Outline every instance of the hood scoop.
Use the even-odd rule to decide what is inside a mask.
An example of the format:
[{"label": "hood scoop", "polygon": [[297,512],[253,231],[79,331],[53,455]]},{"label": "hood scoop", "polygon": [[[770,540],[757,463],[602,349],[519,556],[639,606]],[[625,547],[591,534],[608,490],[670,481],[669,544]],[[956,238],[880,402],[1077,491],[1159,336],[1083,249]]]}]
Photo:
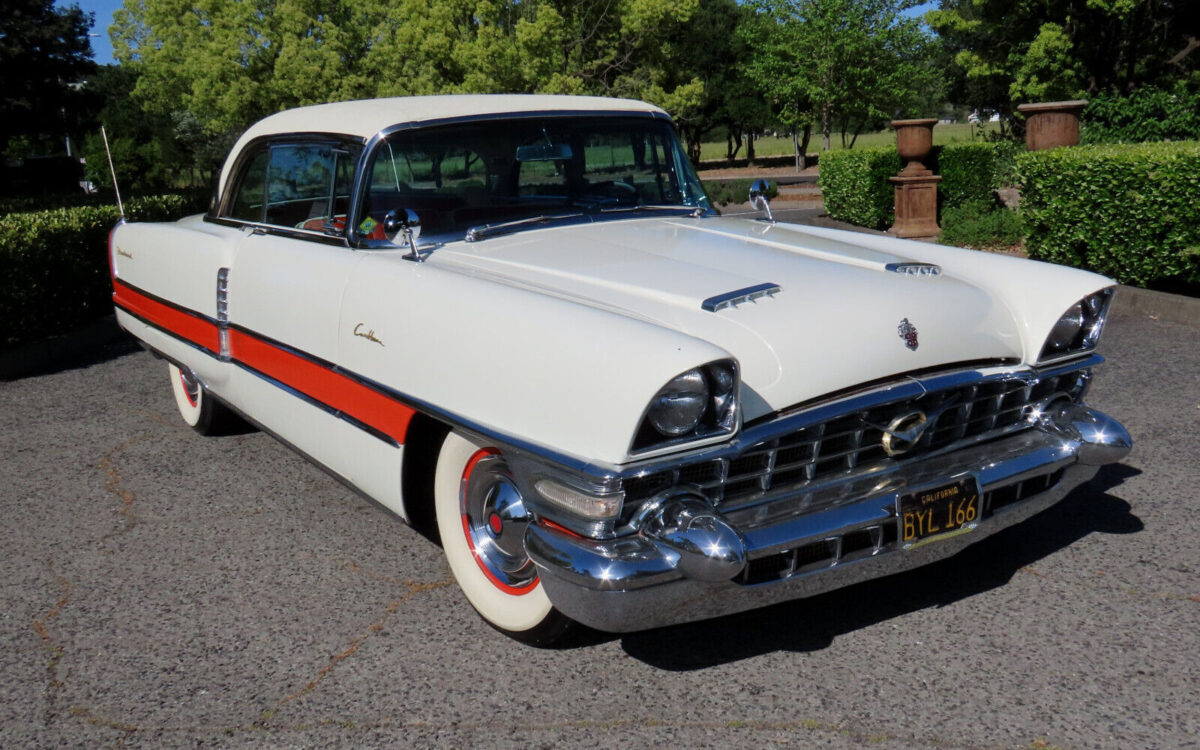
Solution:
[{"label": "hood scoop", "polygon": [[727,307],[736,307],[740,304],[757,300],[763,297],[770,297],[782,291],[781,287],[777,284],[771,283],[764,283],[753,286],[742,288],[710,297],[702,301],[701,308],[712,313]]},{"label": "hood scoop", "polygon": [[935,264],[919,262],[905,262],[901,263],[889,263],[884,267],[888,271],[908,276],[931,277],[935,277],[940,275],[942,271],[941,267]]}]

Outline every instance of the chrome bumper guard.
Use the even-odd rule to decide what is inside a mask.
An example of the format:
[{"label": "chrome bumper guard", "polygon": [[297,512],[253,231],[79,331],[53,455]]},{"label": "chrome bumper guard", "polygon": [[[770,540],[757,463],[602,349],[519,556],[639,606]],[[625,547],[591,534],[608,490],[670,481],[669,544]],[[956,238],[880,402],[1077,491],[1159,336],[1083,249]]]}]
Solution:
[{"label": "chrome bumper guard", "polygon": [[[604,542],[573,536],[546,525],[530,525],[525,538],[526,551],[537,566],[546,592],[558,610],[587,625],[607,632],[627,632],[710,618],[809,596],[914,568],[954,555],[967,546],[1042,511],[1094,476],[1099,466],[1121,460],[1133,445],[1127,430],[1114,419],[1082,405],[1069,405],[1038,417],[1030,429],[993,441],[847,478],[824,488],[825,502],[815,502],[812,494],[775,498],[771,502],[721,513],[701,494],[685,486],[669,491],[639,511],[638,534]],[[977,479],[983,505],[981,518],[960,532],[905,547],[897,538],[897,505],[903,493],[970,475]],[[792,562],[764,583],[748,576],[748,567],[774,556]],[[812,549],[829,551],[814,558],[796,552]]]}]

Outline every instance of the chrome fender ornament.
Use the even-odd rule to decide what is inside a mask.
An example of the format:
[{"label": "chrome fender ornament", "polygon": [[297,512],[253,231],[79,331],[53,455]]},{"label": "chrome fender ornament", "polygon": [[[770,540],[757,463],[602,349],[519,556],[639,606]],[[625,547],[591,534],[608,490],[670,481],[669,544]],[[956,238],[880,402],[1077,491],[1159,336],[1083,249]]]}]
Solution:
[{"label": "chrome fender ornament", "polygon": [[900,323],[897,328],[899,337],[903,339],[907,348],[914,351],[918,348],[919,344],[918,339],[918,332],[915,326],[905,317]]}]

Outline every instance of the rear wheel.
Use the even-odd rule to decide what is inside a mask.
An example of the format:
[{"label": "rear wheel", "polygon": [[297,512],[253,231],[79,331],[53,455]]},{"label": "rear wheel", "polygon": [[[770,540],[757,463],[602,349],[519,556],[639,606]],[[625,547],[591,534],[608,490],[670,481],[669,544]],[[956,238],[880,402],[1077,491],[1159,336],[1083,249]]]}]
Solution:
[{"label": "rear wheel", "polygon": [[456,580],[470,603],[489,624],[515,639],[535,645],[547,646],[563,639],[574,623],[553,607],[543,589],[536,568],[524,550],[524,534],[531,519],[502,454],[497,449],[479,446],[457,434],[449,433],[444,441],[438,457],[434,485],[435,509],[438,529],[447,561]]},{"label": "rear wheel", "polygon": [[202,435],[211,435],[224,434],[242,423],[230,409],[207,393],[194,374],[173,364],[168,364],[169,372],[174,398],[180,414],[185,422]]}]

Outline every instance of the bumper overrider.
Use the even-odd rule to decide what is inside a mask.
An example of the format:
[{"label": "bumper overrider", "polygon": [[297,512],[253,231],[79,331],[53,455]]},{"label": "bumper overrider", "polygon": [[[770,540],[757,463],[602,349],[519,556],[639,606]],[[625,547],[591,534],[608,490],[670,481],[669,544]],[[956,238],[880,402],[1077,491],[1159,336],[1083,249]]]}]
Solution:
[{"label": "bumper overrider", "polygon": [[[917,567],[952,556],[965,547],[1044,510],[1093,477],[1100,466],[1121,460],[1132,446],[1129,434],[1119,422],[1081,404],[1064,404],[1031,420],[1031,428],[962,449],[896,464],[895,468],[845,480],[837,486],[837,500],[814,507],[810,499],[796,502],[788,513],[786,497],[768,514],[759,506],[718,511],[704,494],[685,484],[665,491],[639,509],[636,535],[597,541],[568,533],[551,525],[530,525],[524,542],[550,600],[563,613],[587,625],[607,632],[628,632],[714,617],[813,595]],[[898,510],[901,497],[917,489],[945,485],[970,476],[978,483],[979,517],[951,532],[905,543]]]}]

